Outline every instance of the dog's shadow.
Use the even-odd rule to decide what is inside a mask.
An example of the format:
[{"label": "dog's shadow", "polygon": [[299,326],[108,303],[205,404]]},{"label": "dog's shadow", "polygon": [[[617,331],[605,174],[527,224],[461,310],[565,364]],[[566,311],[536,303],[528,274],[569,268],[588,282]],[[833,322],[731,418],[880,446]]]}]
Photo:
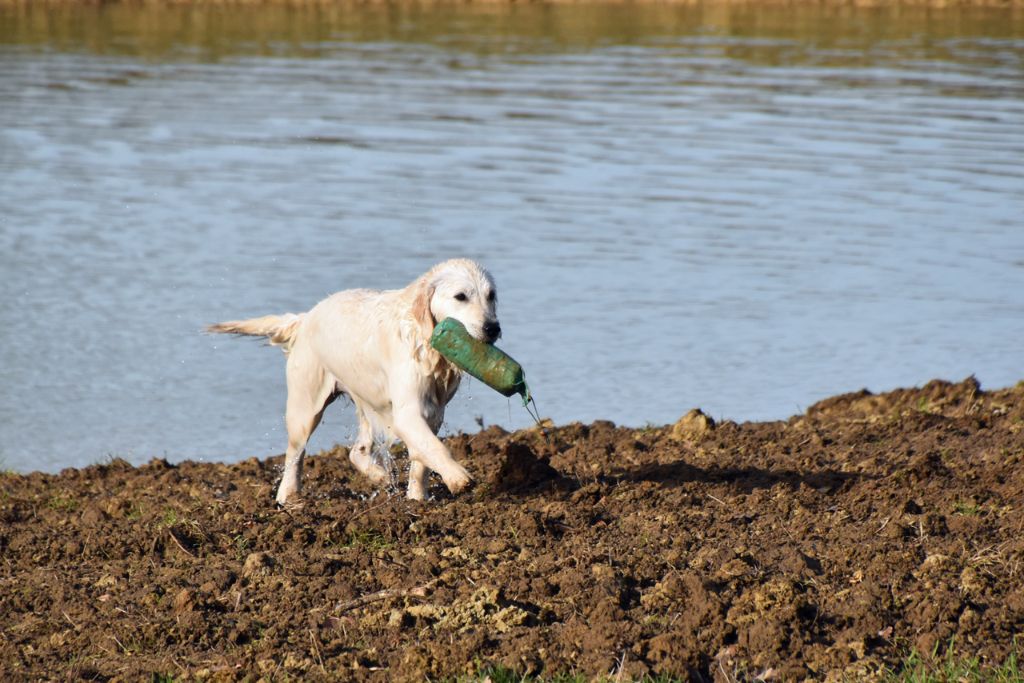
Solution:
[{"label": "dog's shadow", "polygon": [[699,467],[680,460],[671,462],[646,464],[630,469],[617,471],[610,476],[620,481],[637,482],[652,482],[667,487],[680,487],[690,483],[721,484],[729,485],[738,492],[748,494],[758,489],[769,489],[779,485],[795,490],[805,486],[824,494],[837,492],[850,482],[868,478],[873,479],[877,476],[828,469],[813,471],[801,471],[789,469],[765,469],[757,467]]},{"label": "dog's shadow", "polygon": [[664,463],[649,463],[630,468],[610,470],[590,478],[560,471],[551,465],[547,456],[539,454],[525,444],[511,443],[503,448],[500,470],[491,479],[488,489],[518,497],[533,497],[546,494],[553,490],[573,492],[591,483],[607,485],[650,482],[665,487],[678,488],[692,484],[725,485],[736,492],[748,494],[758,489],[769,489],[781,485],[793,490],[807,487],[821,494],[834,494],[855,481],[876,476],[828,469],[805,471],[789,469],[767,469],[756,467],[698,467],[682,459]]}]

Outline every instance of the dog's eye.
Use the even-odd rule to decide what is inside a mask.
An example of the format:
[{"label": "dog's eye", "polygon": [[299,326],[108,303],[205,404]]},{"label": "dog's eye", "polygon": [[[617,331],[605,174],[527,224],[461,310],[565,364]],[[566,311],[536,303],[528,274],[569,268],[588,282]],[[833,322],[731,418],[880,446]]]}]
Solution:
[{"label": "dog's eye", "polygon": [[454,297],[457,301],[463,302],[467,301],[467,296],[465,293],[461,292],[457,293]]},{"label": "dog's eye", "polygon": [[487,297],[488,301],[492,302],[495,301],[496,297],[496,292],[493,290],[491,290],[488,295]]}]

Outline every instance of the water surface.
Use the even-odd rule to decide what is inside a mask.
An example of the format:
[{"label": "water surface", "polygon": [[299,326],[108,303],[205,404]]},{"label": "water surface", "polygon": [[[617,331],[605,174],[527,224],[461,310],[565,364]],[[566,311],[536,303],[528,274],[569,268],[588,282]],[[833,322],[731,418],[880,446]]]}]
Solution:
[{"label": "water surface", "polygon": [[[488,264],[500,284],[503,346],[525,365],[542,412],[560,422],[603,418],[630,425],[669,422],[696,405],[720,419],[781,419],[830,394],[865,387],[876,390],[974,374],[988,387],[1022,379],[1020,340],[1024,335],[1024,27],[1013,10],[873,10],[639,6],[353,7],[328,9],[112,7],[0,10],[0,448],[3,465],[23,470],[85,465],[115,454],[137,463],[153,457],[231,460],[283,451],[284,357],[258,343],[200,335],[204,323],[230,318],[304,309],[342,287],[401,287],[439,259],[465,254]],[[512,429],[529,421],[519,406],[473,381],[449,409],[448,431],[496,423]],[[309,446],[314,451],[352,436],[351,408],[334,405]]]}]

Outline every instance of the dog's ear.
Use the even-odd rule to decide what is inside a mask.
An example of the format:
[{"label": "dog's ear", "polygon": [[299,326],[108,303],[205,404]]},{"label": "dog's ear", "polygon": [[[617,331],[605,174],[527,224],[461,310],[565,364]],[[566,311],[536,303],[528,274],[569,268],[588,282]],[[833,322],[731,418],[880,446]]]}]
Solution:
[{"label": "dog's ear", "polygon": [[418,327],[422,339],[429,340],[436,324],[431,308],[431,303],[435,290],[435,285],[424,280],[417,285],[412,305],[412,315]]}]

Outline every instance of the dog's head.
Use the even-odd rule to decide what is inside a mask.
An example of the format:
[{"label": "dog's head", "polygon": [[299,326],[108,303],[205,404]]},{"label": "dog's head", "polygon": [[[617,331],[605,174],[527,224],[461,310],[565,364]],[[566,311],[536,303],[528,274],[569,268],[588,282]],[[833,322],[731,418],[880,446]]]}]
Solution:
[{"label": "dog's head", "polygon": [[462,323],[471,336],[491,344],[501,336],[501,328],[497,316],[497,294],[493,278],[482,266],[468,259],[455,259],[438,264],[419,280],[413,304],[413,315],[421,329],[424,338],[429,338],[437,321],[450,317]]}]

